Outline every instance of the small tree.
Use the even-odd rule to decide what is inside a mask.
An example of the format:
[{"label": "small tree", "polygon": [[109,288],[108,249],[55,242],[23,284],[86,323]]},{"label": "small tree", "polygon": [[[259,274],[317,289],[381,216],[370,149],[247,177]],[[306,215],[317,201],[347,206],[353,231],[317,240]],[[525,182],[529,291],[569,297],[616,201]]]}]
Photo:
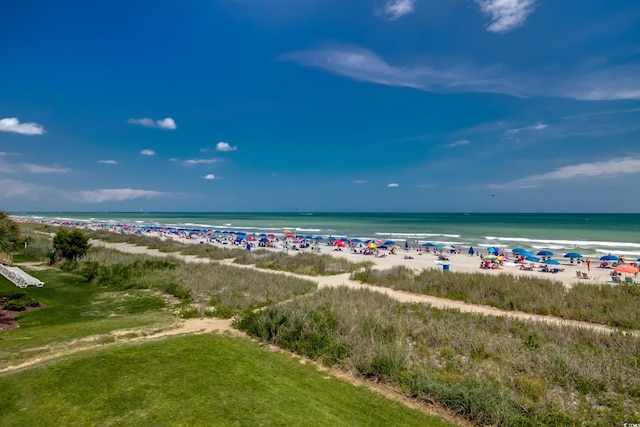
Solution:
[{"label": "small tree", "polygon": [[9,218],[9,216],[4,212],[0,211],[0,252],[4,252],[8,253],[15,250],[20,240],[20,230],[18,224]]},{"label": "small tree", "polygon": [[75,260],[85,255],[90,246],[88,242],[89,238],[82,233],[81,231],[76,229],[71,231],[65,228],[60,228],[53,240],[54,251],[52,255],[52,261],[62,259],[71,260]]}]

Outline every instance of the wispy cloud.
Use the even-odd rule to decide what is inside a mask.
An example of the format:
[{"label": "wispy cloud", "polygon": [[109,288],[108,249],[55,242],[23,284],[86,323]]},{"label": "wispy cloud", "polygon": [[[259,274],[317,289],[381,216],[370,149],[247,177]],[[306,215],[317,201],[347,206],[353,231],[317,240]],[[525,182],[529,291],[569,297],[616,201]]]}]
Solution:
[{"label": "wispy cloud", "polygon": [[113,165],[118,164],[118,162],[114,160],[98,160],[98,163],[105,164]]},{"label": "wispy cloud", "polygon": [[221,179],[221,177],[217,176],[216,175],[211,173],[204,176],[202,178],[206,180],[212,180]]},{"label": "wispy cloud", "polygon": [[415,0],[387,0],[383,7],[376,10],[376,15],[391,21],[399,19],[401,17],[414,12]]},{"label": "wispy cloud", "polygon": [[176,130],[177,126],[173,118],[167,117],[167,118],[155,121],[149,118],[139,118],[141,119],[132,118],[128,119],[127,122],[133,124],[141,125],[147,127],[151,127],[168,130]]},{"label": "wispy cloud", "polygon": [[92,203],[100,203],[114,201],[122,201],[143,198],[150,199],[167,195],[169,194],[150,190],[124,188],[120,189],[104,189],[78,192],[75,198],[78,201]]},{"label": "wispy cloud", "polygon": [[56,165],[50,166],[45,166],[33,164],[25,163],[21,165],[24,170],[30,173],[67,173],[71,172],[71,168],[66,168],[60,167]]},{"label": "wispy cloud", "polygon": [[216,163],[222,161],[222,159],[218,158],[196,159],[190,159],[182,160],[175,158],[171,158],[170,161],[178,162],[186,166],[202,164],[209,164]]},{"label": "wispy cloud", "polygon": [[466,139],[463,139],[446,145],[446,147],[453,147],[462,146],[470,144],[470,141]]},{"label": "wispy cloud", "polygon": [[539,122],[538,123],[521,128],[516,128],[507,130],[508,133],[518,133],[522,131],[535,130],[542,130],[548,127],[549,127],[549,125]]},{"label": "wispy cloud", "polygon": [[535,7],[535,0],[475,0],[479,6],[481,11],[491,17],[491,23],[487,28],[488,31],[498,33],[505,33],[523,25],[528,17],[533,11]]},{"label": "wispy cloud", "polygon": [[361,81],[389,86],[411,88],[434,93],[461,93],[470,92],[499,93],[519,97],[542,96],[592,100],[640,99],[640,66],[635,65],[621,66],[610,66],[600,69],[581,67],[559,73],[540,70],[534,70],[520,73],[511,71],[502,66],[484,66],[476,64],[454,63],[449,60],[431,61],[442,65],[436,66],[431,64],[391,65],[373,52],[359,47],[341,45],[293,52],[280,56],[282,60],[290,61],[306,66],[320,68],[332,73]]},{"label": "wispy cloud", "polygon": [[563,119],[578,119],[590,117],[606,115],[623,114],[627,113],[640,112],[640,108],[632,108],[630,109],[615,110],[603,111],[593,112],[589,113],[579,114],[563,117]]},{"label": "wispy cloud", "polygon": [[0,196],[3,197],[30,196],[38,196],[41,194],[51,193],[49,188],[40,185],[22,182],[23,181],[8,179],[0,179]]},{"label": "wispy cloud", "polygon": [[140,151],[140,154],[146,156],[155,156],[156,152],[150,149],[144,149]]},{"label": "wispy cloud", "polygon": [[387,187],[392,188],[399,187],[399,184],[397,183],[389,183],[387,186]]},{"label": "wispy cloud", "polygon": [[539,187],[550,181],[591,178],[599,178],[612,177],[625,174],[640,173],[640,157],[623,157],[597,162],[583,163],[561,167],[553,171],[541,174],[532,175],[505,183],[499,184],[492,184],[488,187],[495,189],[519,189]]},{"label": "wispy cloud", "polygon": [[42,135],[45,131],[42,125],[32,122],[24,123],[20,123],[17,118],[4,118],[0,120],[0,131],[16,133],[26,135]]},{"label": "wispy cloud", "polygon": [[235,146],[231,146],[229,143],[225,142],[218,142],[216,145],[216,150],[219,151],[223,152],[236,151],[237,149],[237,147]]},{"label": "wispy cloud", "polygon": [[364,184],[368,183],[368,181],[360,179],[356,179],[358,180],[351,181],[355,184]]}]

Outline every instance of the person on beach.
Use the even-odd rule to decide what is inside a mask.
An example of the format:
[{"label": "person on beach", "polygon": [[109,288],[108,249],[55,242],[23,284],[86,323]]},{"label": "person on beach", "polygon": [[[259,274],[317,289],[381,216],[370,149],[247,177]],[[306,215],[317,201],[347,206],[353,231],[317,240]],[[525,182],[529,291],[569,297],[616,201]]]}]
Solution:
[{"label": "person on beach", "polygon": [[589,259],[586,260],[587,270],[590,271],[591,260]]}]

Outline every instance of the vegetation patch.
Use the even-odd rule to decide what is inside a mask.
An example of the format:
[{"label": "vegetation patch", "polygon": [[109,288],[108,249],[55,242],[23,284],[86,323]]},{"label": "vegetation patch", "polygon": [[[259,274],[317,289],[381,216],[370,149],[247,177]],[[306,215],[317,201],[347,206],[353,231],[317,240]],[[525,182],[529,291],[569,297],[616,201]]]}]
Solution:
[{"label": "vegetation patch", "polygon": [[423,270],[419,275],[402,265],[386,270],[367,269],[352,273],[352,278],[365,283],[421,294],[453,299],[475,304],[487,305],[506,310],[514,310],[543,315],[550,315],[567,319],[592,322],[617,327],[640,329],[640,312],[637,308],[637,302],[640,297],[640,287],[631,285],[607,285],[577,284],[568,290],[560,283],[535,277],[515,276],[503,274],[497,276],[478,273],[471,274],[433,270]]},{"label": "vegetation patch", "polygon": [[305,252],[301,252],[294,255],[281,252],[276,252],[264,250],[258,250],[249,252],[245,250],[235,258],[234,262],[240,264],[255,264],[256,267],[290,272],[298,274],[315,276],[340,274],[349,272],[353,272],[374,264],[370,261],[355,263],[349,261],[343,258],[336,257],[326,254],[317,254]]},{"label": "vegetation patch", "polygon": [[260,312],[245,312],[234,323],[237,327],[262,340],[291,350],[329,365],[337,365],[356,372],[363,377],[397,386],[410,396],[439,403],[474,422],[483,425],[582,425],[586,422],[596,425],[614,425],[640,417],[640,385],[639,366],[640,338],[624,333],[605,334],[588,330],[522,322],[518,320],[440,310],[417,304],[403,304],[373,291],[338,288],[321,290],[312,295],[274,306]]}]

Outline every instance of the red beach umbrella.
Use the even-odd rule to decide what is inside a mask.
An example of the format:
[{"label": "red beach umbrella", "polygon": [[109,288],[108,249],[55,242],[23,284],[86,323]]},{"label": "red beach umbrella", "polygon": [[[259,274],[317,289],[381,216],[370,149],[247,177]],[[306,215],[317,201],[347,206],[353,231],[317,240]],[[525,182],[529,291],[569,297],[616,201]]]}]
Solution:
[{"label": "red beach umbrella", "polygon": [[629,265],[623,264],[625,265],[620,265],[614,268],[614,272],[618,272],[630,274],[635,274],[639,272],[640,270],[638,267],[636,267]]}]

